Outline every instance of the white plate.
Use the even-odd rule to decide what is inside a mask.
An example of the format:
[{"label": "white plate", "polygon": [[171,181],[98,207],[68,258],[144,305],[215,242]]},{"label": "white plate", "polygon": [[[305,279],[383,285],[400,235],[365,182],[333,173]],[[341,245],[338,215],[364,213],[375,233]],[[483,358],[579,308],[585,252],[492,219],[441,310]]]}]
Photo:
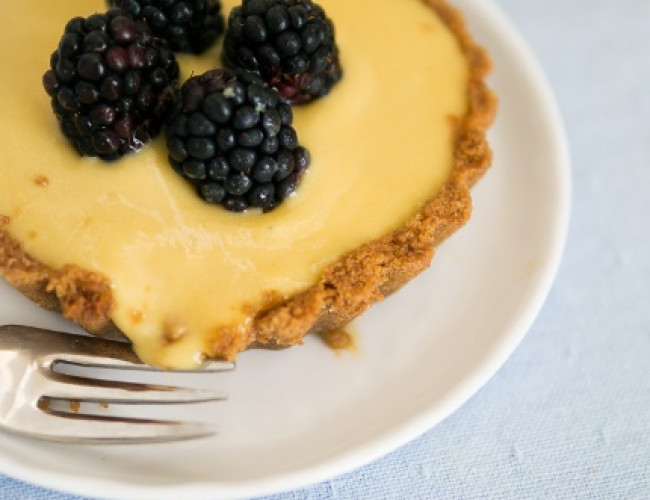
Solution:
[{"label": "white plate", "polygon": [[[167,445],[84,447],[44,444],[0,433],[0,471],[34,484],[83,495],[131,499],[216,498],[227,499],[253,496],[293,489],[330,478],[366,463],[411,440],[441,421],[474,394],[506,360],[531,324],[542,305],[557,268],[565,238],[569,206],[569,160],[561,121],[550,90],[530,51],[500,12],[487,0],[457,0],[478,40],[489,48],[497,67],[491,80],[501,99],[498,119],[490,135],[496,158],[492,169],[474,190],[475,214],[469,224],[441,247],[430,269],[397,294],[376,307],[357,322],[359,353],[336,355],[314,337],[303,346],[279,352],[247,352],[240,357],[237,371],[206,382],[230,392],[229,403],[198,406],[194,418],[217,421],[223,433],[211,439]],[[14,322],[73,330],[64,320],[40,310],[2,283],[0,287],[0,323]]]}]

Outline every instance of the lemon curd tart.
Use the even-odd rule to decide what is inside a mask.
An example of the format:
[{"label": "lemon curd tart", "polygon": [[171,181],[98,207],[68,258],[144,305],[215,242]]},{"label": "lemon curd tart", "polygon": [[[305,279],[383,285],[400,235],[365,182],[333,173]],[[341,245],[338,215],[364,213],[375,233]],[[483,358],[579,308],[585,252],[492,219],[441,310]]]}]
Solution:
[{"label": "lemon curd tart", "polygon": [[[61,134],[40,80],[67,20],[105,10],[103,0],[69,0],[52,12],[35,0],[5,0],[0,3],[1,59],[5,68],[0,84],[0,100],[4,123],[0,137],[2,180],[0,187],[0,272],[7,282],[44,307],[60,311],[93,334],[107,336],[127,335],[143,362],[169,368],[193,368],[207,357],[232,358],[252,344],[282,346],[300,343],[306,332],[338,329],[377,301],[398,289],[428,266],[436,246],[468,220],[472,206],[468,190],[485,172],[492,157],[484,135],[494,115],[496,99],[483,82],[491,63],[467,32],[460,14],[441,0],[320,0],[335,26],[345,76],[326,97],[294,109],[294,123],[303,145],[311,151],[312,162],[296,193],[269,214],[252,210],[240,215],[206,203],[169,165],[163,137],[159,137],[141,151],[111,163],[79,156]],[[182,81],[221,64],[220,43],[200,56],[178,55]],[[235,4],[234,0],[222,1],[226,15]]]}]

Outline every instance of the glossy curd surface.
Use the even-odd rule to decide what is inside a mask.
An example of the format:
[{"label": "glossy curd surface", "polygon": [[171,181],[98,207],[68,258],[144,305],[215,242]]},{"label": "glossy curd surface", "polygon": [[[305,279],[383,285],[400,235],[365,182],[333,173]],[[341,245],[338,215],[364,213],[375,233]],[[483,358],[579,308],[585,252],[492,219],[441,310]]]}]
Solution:
[{"label": "glossy curd surface", "polygon": [[[54,269],[70,263],[104,274],[110,280],[115,301],[110,317],[133,342],[137,352],[145,362],[175,368],[195,366],[224,326],[245,327],[270,290],[288,297],[311,286],[328,263],[365,242],[389,233],[408,220],[448,177],[453,153],[450,117],[464,115],[467,104],[468,66],[451,32],[422,0],[320,0],[335,25],[345,77],[325,99],[296,109],[294,124],[301,143],[311,151],[312,163],[295,196],[270,213],[233,214],[202,201],[190,186],[169,167],[162,136],[140,152],[113,163],[79,157],[60,132],[40,80],[68,19],[106,9],[102,0],[69,0],[47,10],[38,0],[1,0],[0,5],[1,60],[0,107],[3,111],[0,135],[0,214],[11,218],[7,231],[22,243],[26,252]],[[219,46],[201,56],[179,56],[183,79],[220,65]],[[164,339],[170,330],[179,336],[173,343]],[[225,14],[237,2],[224,0]]]}]

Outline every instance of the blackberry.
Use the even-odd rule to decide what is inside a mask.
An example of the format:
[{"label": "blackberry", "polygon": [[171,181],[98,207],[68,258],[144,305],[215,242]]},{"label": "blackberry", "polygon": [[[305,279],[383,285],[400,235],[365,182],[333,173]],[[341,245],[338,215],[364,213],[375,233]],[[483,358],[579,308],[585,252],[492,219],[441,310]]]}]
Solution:
[{"label": "blackberry", "polygon": [[147,142],[159,133],[177,95],[179,69],[173,53],[164,41],[152,37],[144,25],[137,22],[120,10],[114,9],[102,14],[94,14],[87,18],[77,17],[68,22],[58,48],[51,56],[50,69],[43,75],[43,85],[50,96],[53,110],[59,121],[62,131],[82,155],[99,157],[106,160],[114,160],[127,153],[139,150]]},{"label": "blackberry", "polygon": [[224,30],[224,21],[221,11],[221,5],[219,0],[108,0],[108,4],[122,9],[130,14],[136,19],[142,19],[149,25],[152,32],[155,36],[165,39],[174,51],[192,53],[201,53],[211,46]]},{"label": "blackberry", "polygon": [[224,40],[224,61],[226,65],[260,72],[267,83],[277,88],[279,92],[293,104],[303,103],[326,95],[342,76],[333,24],[321,7],[310,0],[244,0],[242,5],[233,9],[230,14]]},{"label": "blackberry", "polygon": [[309,164],[310,158],[309,152],[299,144],[296,132],[291,125],[293,119],[292,108],[277,91],[267,85],[257,73],[238,70],[216,69],[189,79],[183,86],[175,111],[167,122],[166,132],[170,163],[178,173],[195,185],[201,197],[208,202],[222,205],[230,211],[241,212],[251,207],[270,211],[294,192]]}]

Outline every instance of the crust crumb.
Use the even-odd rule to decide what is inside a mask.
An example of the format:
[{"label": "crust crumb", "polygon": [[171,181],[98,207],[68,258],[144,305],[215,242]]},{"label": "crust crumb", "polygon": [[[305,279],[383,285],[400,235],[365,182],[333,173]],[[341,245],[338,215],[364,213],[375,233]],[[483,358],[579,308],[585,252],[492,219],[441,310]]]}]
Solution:
[{"label": "crust crumb", "polygon": [[163,325],[163,339],[166,344],[172,344],[178,341],[186,335],[187,331],[187,327],[181,323],[177,322],[168,322]]},{"label": "crust crumb", "polygon": [[42,187],[46,187],[48,186],[50,181],[47,177],[43,175],[38,175],[40,176],[36,176],[33,180],[36,185]]},{"label": "crust crumb", "polygon": [[141,323],[144,318],[144,313],[142,310],[136,309],[132,309],[129,313],[129,318],[131,319],[132,323],[137,324]]},{"label": "crust crumb", "polygon": [[336,351],[347,350],[353,350],[355,347],[354,337],[345,330],[339,329],[323,332],[320,334],[321,338],[329,348]]}]

